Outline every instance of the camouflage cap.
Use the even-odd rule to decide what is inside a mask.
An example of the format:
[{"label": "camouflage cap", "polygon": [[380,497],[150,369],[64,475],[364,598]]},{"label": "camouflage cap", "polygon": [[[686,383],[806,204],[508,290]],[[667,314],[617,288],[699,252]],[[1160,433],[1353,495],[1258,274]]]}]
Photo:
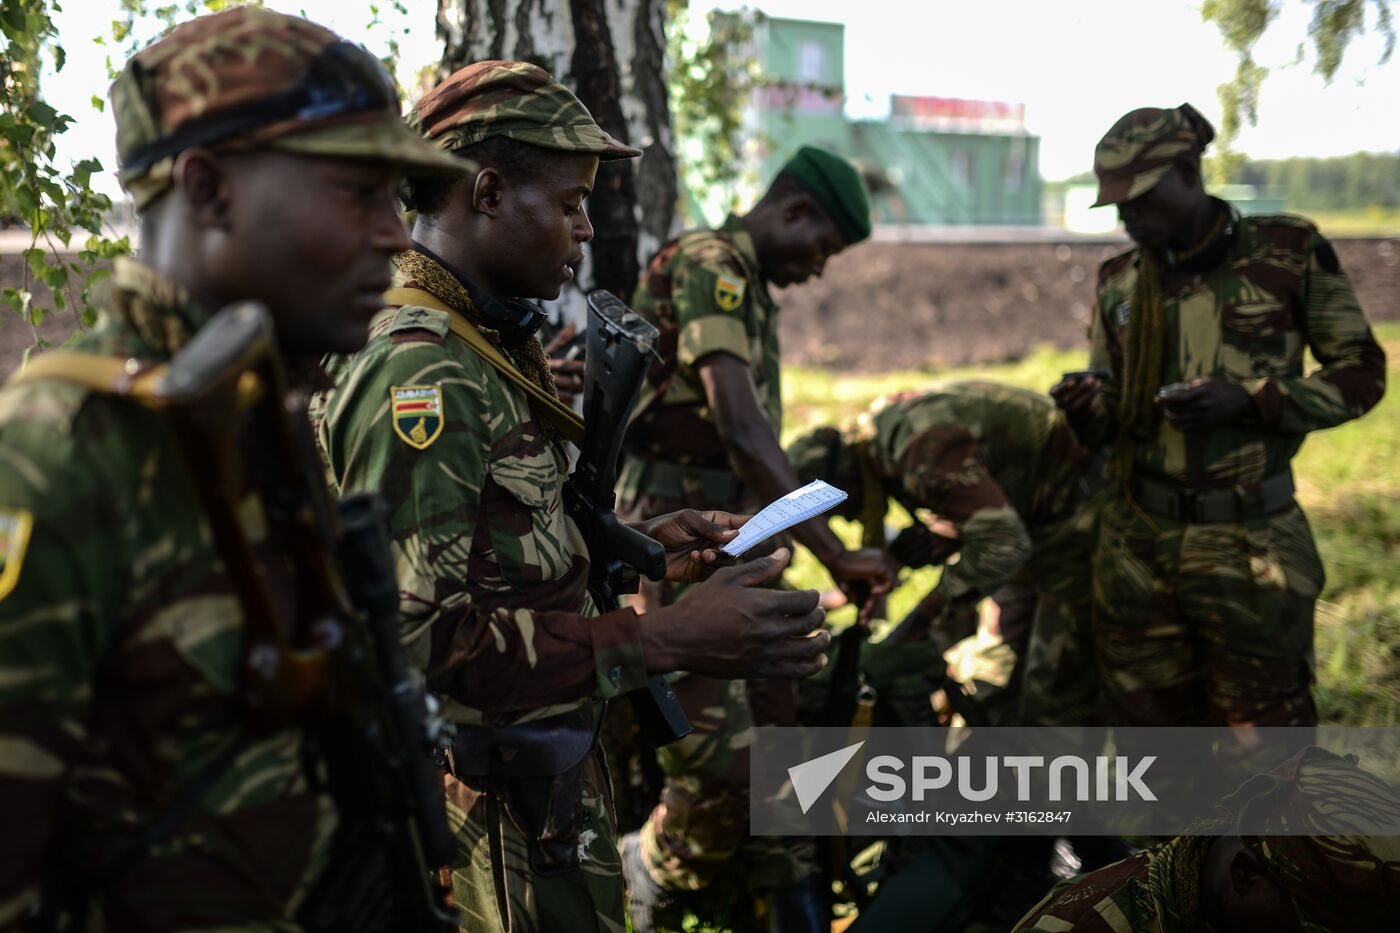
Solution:
[{"label": "camouflage cap", "polygon": [[1267,865],[1270,873],[1290,894],[1304,932],[1387,929],[1400,914],[1400,836],[1374,834],[1368,827],[1400,827],[1400,796],[1383,781],[1357,767],[1354,756],[1342,757],[1318,747],[1308,747],[1268,774],[1254,777],[1224,802],[1242,825],[1265,829],[1261,835],[1241,835],[1243,843]]},{"label": "camouflage cap", "polygon": [[406,117],[408,124],[443,150],[454,151],[494,137],[504,137],[548,149],[594,154],[604,161],[639,157],[642,151],[627,146],[603,130],[575,95],[538,66],[524,62],[491,60],[478,62],[461,69],[431,90]]},{"label": "camouflage cap", "polygon": [[118,177],[141,209],[168,190],[175,155],[188,147],[205,146],[222,150],[271,148],[308,155],[363,159],[393,163],[413,172],[460,172],[470,167],[443,155],[402,125],[394,82],[374,57],[325,28],[301,18],[256,7],[237,7],[181,24],[129,60],[111,88],[121,170]]},{"label": "camouflage cap", "polygon": [[1132,111],[1119,119],[1095,147],[1094,169],[1099,185],[1095,207],[1132,200],[1153,188],[1167,172],[1177,157],[1199,154],[1215,137],[1215,129],[1190,103],[1173,109],[1145,108]]}]

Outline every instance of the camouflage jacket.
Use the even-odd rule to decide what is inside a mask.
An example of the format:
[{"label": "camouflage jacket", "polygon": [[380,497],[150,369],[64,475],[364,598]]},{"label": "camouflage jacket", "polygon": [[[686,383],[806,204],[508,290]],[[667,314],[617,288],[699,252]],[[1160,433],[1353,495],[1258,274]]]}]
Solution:
[{"label": "camouflage jacket", "polygon": [[909,510],[925,509],[957,525],[962,542],[957,562],[947,568],[942,586],[949,599],[968,594],[987,594],[1014,578],[1030,556],[1036,530],[1068,516],[1077,499],[1079,479],[1091,455],[1075,439],[1062,413],[1048,397],[1023,389],[989,383],[971,382],[951,384],[923,394],[905,393],[877,402],[857,431],[869,438],[870,462],[891,496]]},{"label": "camouflage jacket", "polygon": [[[1206,488],[1256,483],[1286,470],[1307,432],[1335,426],[1364,414],[1378,402],[1385,389],[1385,361],[1331,244],[1306,219],[1285,215],[1240,218],[1237,214],[1223,256],[1208,268],[1196,271],[1165,269],[1163,278],[1165,334],[1160,386],[1209,375],[1240,384],[1250,392],[1259,412],[1246,419],[1186,434],[1159,417],[1154,442],[1139,444],[1134,451],[1134,471],[1140,475]],[[1103,394],[1107,416],[1099,426],[1106,429],[1115,419],[1136,276],[1137,250],[1132,250],[1107,261],[1100,269],[1090,364],[1112,371]],[[1304,349],[1309,349],[1322,368],[1304,376]]]},{"label": "camouflage jacket", "polygon": [[[61,863],[88,877],[106,867],[116,850],[164,809],[194,776],[242,738],[249,743],[208,789],[197,809],[96,900],[104,928],[128,930],[223,929],[297,929],[287,917],[323,861],[336,818],[329,798],[312,791],[303,772],[302,735],[298,729],[247,739],[236,691],[243,656],[241,607],[216,555],[193,488],[163,418],[142,406],[63,382],[34,380],[0,390],[0,749],[0,820],[7,840],[0,855],[0,927],[9,928],[32,902],[46,867]],[[166,360],[207,318],[178,288],[132,260],[119,260],[103,320],[76,346],[80,351],[149,361]]]},{"label": "camouflage jacket", "polygon": [[[1179,877],[1180,870],[1187,868],[1182,848],[1201,842],[1190,837],[1179,838],[1145,849],[1130,857],[1095,871],[1058,884],[1015,927],[1013,933],[1190,933],[1201,928],[1184,907],[1186,899],[1178,894],[1184,880]],[[1185,886],[1193,891],[1197,885],[1187,880]]]},{"label": "camouflage jacket", "polygon": [[727,352],[749,365],[760,400],[776,434],[781,432],[782,415],[777,307],[762,276],[752,240],[739,218],[731,215],[720,229],[689,232],[664,246],[649,264],[632,306],[660,329],[659,363],[652,368],[628,436],[628,451],[636,457],[729,471],[728,449],[716,428],[695,364],[713,352]]},{"label": "camouflage jacket", "polygon": [[[427,674],[429,689],[446,697],[448,717],[463,723],[499,725],[539,718],[641,686],[645,681],[638,619],[632,609],[597,615],[587,588],[589,560],[580,533],[562,505],[568,458],[559,444],[549,440],[525,395],[450,330],[449,314],[425,307],[386,308],[372,322],[369,344],[352,358],[328,358],[326,368],[338,385],[321,401],[318,434],[335,486],[342,495],[373,490],[388,499],[400,589],[406,659]],[[395,285],[410,284],[398,271]],[[436,294],[451,306],[453,296]]]}]

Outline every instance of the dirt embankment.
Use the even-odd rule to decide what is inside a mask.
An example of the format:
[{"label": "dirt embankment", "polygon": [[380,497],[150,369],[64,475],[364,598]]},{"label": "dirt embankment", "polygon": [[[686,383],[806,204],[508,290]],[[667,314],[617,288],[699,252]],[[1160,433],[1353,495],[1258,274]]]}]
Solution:
[{"label": "dirt embankment", "polygon": [[[912,244],[868,243],[832,259],[822,279],[780,293],[780,321],[785,361],[844,370],[875,371],[910,368],[934,368],[1012,360],[1045,343],[1064,348],[1084,346],[1098,264],[1125,248],[1125,244],[1076,243],[962,244]],[[1356,288],[1363,307],[1372,320],[1400,320],[1400,239],[1336,241],[1337,251]]]},{"label": "dirt embankment", "polygon": [[[1044,343],[1066,348],[1083,346],[1098,264],[1125,247],[1121,244],[1032,242],[1015,244],[867,243],[833,259],[823,279],[781,292],[781,329],[785,361],[855,371],[942,367],[1013,360]],[[1335,241],[1338,253],[1371,320],[1400,320],[1400,239],[1360,239]],[[34,342],[34,333],[7,308],[0,308],[0,377],[16,366],[22,349]],[[53,344],[61,343],[76,326],[73,313],[66,311],[46,319],[38,333]],[[18,287],[22,279],[22,258],[9,252],[0,256],[0,286]],[[35,289],[35,302],[48,305],[49,295],[41,286]]]}]

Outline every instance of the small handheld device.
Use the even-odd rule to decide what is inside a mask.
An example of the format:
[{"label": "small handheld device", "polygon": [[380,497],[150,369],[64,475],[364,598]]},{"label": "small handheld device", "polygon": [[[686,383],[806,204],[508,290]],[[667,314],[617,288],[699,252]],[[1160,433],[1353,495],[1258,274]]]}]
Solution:
[{"label": "small handheld device", "polygon": [[1157,399],[1165,401],[1193,388],[1192,383],[1182,382],[1175,382],[1159,388],[1156,394]]},{"label": "small handheld device", "polygon": [[1062,373],[1062,380],[1067,380],[1089,378],[1095,378],[1102,381],[1109,379],[1112,373],[1108,370],[1103,368],[1086,369],[1066,372]]}]

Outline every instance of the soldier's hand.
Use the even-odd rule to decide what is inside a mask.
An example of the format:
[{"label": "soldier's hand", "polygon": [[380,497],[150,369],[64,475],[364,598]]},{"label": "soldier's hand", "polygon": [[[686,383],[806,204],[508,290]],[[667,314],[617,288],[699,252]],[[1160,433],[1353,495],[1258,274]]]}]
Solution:
[{"label": "soldier's hand", "polygon": [[1162,390],[1154,400],[1169,421],[1179,429],[1185,431],[1209,427],[1217,424],[1231,422],[1257,412],[1253,398],[1244,387],[1239,384],[1209,377],[1198,377],[1181,388],[1172,391]]},{"label": "soldier's hand", "polygon": [[560,399],[566,405],[571,406],[575,400],[584,391],[586,364],[581,360],[574,360],[550,358],[549,364]]},{"label": "soldier's hand", "polygon": [[851,597],[853,593],[852,586],[857,583],[867,585],[871,594],[888,593],[893,587],[898,575],[899,564],[888,552],[880,548],[863,548],[855,551],[848,550],[841,552],[827,568],[836,583]]},{"label": "soldier's hand", "polygon": [[557,357],[555,355],[560,349],[570,343],[577,331],[576,325],[571,322],[558,332],[555,336],[544,348],[559,396],[566,405],[572,405],[576,397],[584,391],[586,364],[582,359]]},{"label": "soldier's hand", "polygon": [[1098,397],[1103,385],[1100,379],[1092,375],[1068,375],[1052,386],[1048,393],[1056,403],[1072,419],[1086,419],[1098,413],[1103,405]]},{"label": "soldier's hand", "polygon": [[888,549],[891,555],[904,566],[912,568],[941,565],[960,548],[960,540],[955,536],[945,536],[934,531],[922,522],[917,521],[901,530],[890,543]]},{"label": "soldier's hand", "polygon": [[666,553],[667,572],[666,579],[672,582],[689,583],[706,579],[714,570],[716,564],[724,557],[718,549],[732,539],[749,517],[720,511],[699,511],[686,509],[643,522],[634,527],[664,546]]},{"label": "soldier's hand", "polygon": [[820,629],[826,613],[819,608],[816,590],[789,591],[758,588],[779,576],[790,561],[791,552],[783,547],[767,557],[717,571],[711,579],[689,590],[676,604],[649,612],[642,620],[643,652],[649,674],[682,670],[725,679],[796,678],[809,676],[824,667],[831,634]]}]

